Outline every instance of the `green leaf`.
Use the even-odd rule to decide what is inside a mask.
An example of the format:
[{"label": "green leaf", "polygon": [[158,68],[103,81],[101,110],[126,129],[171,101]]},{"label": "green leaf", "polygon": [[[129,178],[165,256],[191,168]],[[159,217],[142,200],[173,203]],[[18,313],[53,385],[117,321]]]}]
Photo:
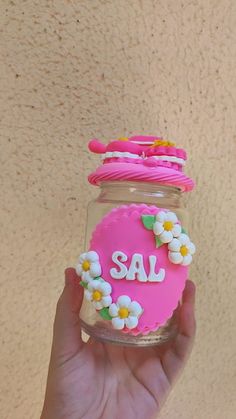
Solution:
[{"label": "green leaf", "polygon": [[87,289],[88,288],[88,284],[84,281],[80,281],[80,285],[85,288]]},{"label": "green leaf", "polygon": [[148,230],[152,230],[153,229],[153,225],[155,221],[155,216],[153,215],[142,215],[142,221],[144,225]]},{"label": "green leaf", "polygon": [[158,247],[160,247],[164,244],[157,235],[156,237],[155,235],[156,247],[160,248]]},{"label": "green leaf", "polygon": [[187,231],[182,227],[181,232],[182,233],[187,235]]},{"label": "green leaf", "polygon": [[108,307],[104,307],[103,309],[99,310],[99,313],[102,318],[106,320],[111,320],[112,318],[109,313],[109,311]]}]

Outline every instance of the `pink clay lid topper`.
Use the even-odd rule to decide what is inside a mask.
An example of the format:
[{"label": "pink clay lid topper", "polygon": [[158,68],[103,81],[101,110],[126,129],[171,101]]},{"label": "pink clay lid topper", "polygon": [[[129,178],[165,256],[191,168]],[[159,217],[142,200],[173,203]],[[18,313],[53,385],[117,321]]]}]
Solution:
[{"label": "pink clay lid topper", "polygon": [[164,185],[174,186],[184,191],[190,191],[194,188],[194,184],[193,180],[185,175],[183,170],[187,158],[185,150],[176,147],[174,143],[162,139],[156,136],[140,136],[122,137],[116,140],[112,140],[106,145],[102,143],[97,139],[92,139],[89,143],[89,150],[97,154],[100,154],[102,158],[102,165],[89,175],[88,179],[91,184],[96,185],[109,181],[135,181],[155,183],[160,183]]}]

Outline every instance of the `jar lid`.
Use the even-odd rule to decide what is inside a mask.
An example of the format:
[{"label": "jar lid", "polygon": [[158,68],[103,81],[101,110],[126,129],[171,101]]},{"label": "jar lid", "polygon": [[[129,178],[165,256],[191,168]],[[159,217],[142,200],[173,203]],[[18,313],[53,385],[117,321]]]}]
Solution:
[{"label": "jar lid", "polygon": [[193,180],[184,174],[183,169],[187,158],[185,150],[176,147],[174,143],[155,136],[134,136],[130,137],[122,137],[115,140],[111,140],[107,146],[96,139],[92,139],[89,143],[89,150],[93,152],[101,155],[103,164],[97,168],[95,172],[91,173],[88,178],[89,182],[94,185],[98,185],[102,182],[111,181],[137,181],[155,183],[172,186],[179,188],[183,191],[191,191],[194,186]]}]

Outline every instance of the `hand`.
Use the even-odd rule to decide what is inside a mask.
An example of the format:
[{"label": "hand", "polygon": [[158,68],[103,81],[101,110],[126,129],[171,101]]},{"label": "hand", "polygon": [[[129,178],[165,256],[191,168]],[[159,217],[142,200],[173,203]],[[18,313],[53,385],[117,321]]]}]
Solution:
[{"label": "hand", "polygon": [[83,296],[83,289],[79,284],[78,278],[73,268],[68,268],[65,273],[65,287],[57,305],[51,356],[48,375],[46,394],[41,419],[96,419],[101,418],[150,419],[158,413],[177,377],[183,368],[191,351],[195,333],[194,303],[195,297],[195,287],[192,281],[187,281],[182,303],[177,310],[179,331],[176,337],[167,344],[157,347],[142,348],[124,347],[96,341],[91,338],[87,343],[82,342],[79,314]]}]

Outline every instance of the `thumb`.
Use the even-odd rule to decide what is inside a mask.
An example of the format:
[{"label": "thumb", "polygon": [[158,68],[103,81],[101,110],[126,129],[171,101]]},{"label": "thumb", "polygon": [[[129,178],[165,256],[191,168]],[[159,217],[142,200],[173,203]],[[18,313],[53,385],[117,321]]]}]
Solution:
[{"label": "thumb", "polygon": [[65,284],[64,289],[58,301],[56,311],[53,334],[52,351],[51,361],[54,363],[59,364],[63,363],[77,353],[82,348],[83,344],[81,333],[79,314],[83,298],[83,289],[79,284],[79,279],[74,268],[67,268],[65,271]]}]

